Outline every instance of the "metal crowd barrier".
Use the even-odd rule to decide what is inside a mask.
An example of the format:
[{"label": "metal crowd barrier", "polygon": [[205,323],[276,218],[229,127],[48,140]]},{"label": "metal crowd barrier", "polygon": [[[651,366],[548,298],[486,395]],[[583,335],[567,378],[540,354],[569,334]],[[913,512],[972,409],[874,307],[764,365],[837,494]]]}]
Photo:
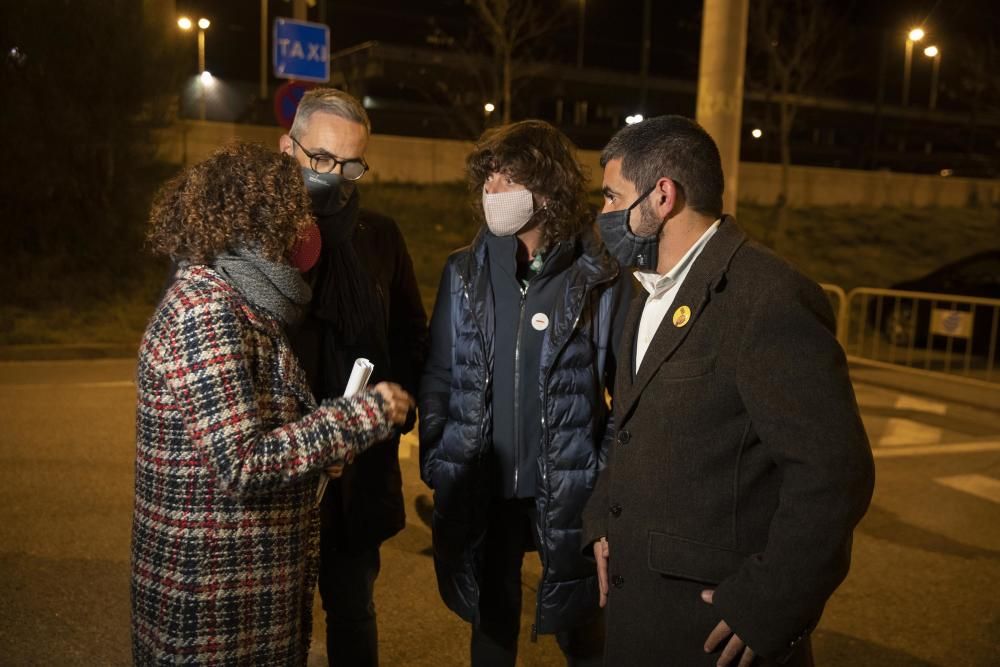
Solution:
[{"label": "metal crowd barrier", "polygon": [[847,296],[842,288],[834,284],[821,283],[820,285],[830,300],[833,311],[836,317],[837,329],[837,339],[844,345],[846,338],[847,312]]},{"label": "metal crowd barrier", "polygon": [[858,287],[845,296],[843,290],[834,285],[823,285],[836,311],[838,337],[852,363],[881,367],[929,376],[945,375],[969,384],[995,386],[1000,384],[1000,360],[998,352],[998,332],[1000,328],[1000,300],[941,294]]}]

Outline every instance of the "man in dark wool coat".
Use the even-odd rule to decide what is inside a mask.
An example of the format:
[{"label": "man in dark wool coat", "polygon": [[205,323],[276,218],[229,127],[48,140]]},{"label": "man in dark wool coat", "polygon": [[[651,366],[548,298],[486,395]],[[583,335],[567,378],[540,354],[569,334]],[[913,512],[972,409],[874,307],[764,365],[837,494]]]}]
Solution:
[{"label": "man in dark wool coat", "polygon": [[601,156],[605,205],[598,222],[607,245],[623,263],[641,267],[635,274],[642,288],[630,307],[622,339],[613,406],[618,433],[584,516],[584,544],[596,557],[607,621],[606,664],[610,666],[812,665],[809,633],[817,625],[826,601],[848,573],[853,530],[870,503],[874,477],[873,462],[827,299],[818,285],[745,235],[732,217],[722,214],[723,175],[718,149],[709,135],[691,119],[665,115],[627,127],[614,136]]},{"label": "man in dark wool coat", "polygon": [[[375,364],[370,384],[389,379],[415,392],[426,353],[427,325],[412,261],[400,229],[393,219],[362,207],[359,182],[369,169],[365,157],[372,126],[363,105],[351,95],[333,88],[321,87],[308,91],[299,103],[291,130],[279,139],[279,149],[299,161],[322,243],[316,266],[303,277],[311,284],[313,297],[302,322],[288,337],[318,401],[342,396],[356,358],[365,358]],[[398,451],[400,436],[414,426],[414,413],[401,428],[347,465],[327,470],[332,479],[322,498],[319,588],[326,616],[327,652],[330,666],[375,667],[379,664],[374,587],[381,568],[380,545],[404,528],[405,516]]]}]

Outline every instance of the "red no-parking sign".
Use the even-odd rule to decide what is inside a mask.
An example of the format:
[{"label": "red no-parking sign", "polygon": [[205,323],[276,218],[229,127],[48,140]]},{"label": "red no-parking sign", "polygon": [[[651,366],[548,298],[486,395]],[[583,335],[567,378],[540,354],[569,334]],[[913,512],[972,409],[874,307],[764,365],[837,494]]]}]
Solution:
[{"label": "red no-parking sign", "polygon": [[290,81],[281,85],[276,91],[274,97],[274,110],[276,119],[280,125],[286,129],[290,129],[299,103],[305,92],[314,87],[312,83],[296,81]]}]

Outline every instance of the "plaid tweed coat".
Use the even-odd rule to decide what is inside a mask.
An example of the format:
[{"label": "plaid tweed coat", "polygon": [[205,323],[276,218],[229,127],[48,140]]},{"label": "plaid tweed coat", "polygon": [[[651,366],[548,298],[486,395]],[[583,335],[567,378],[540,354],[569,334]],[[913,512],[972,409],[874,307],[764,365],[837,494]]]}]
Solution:
[{"label": "plaid tweed coat", "polygon": [[306,665],[311,628],[311,610],[318,555],[318,516],[314,502],[320,468],[347,458],[391,434],[380,396],[368,391],[354,399],[331,399],[318,408],[277,319],[252,305],[214,271],[202,265],[182,269],[149,324],[139,350],[135,505],[133,518],[131,588],[133,657],[136,664]]}]

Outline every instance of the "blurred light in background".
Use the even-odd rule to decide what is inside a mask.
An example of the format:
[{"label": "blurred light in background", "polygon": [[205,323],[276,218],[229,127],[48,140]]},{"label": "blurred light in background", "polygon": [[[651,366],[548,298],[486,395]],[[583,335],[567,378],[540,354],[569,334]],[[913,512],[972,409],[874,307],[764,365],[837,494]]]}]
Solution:
[{"label": "blurred light in background", "polygon": [[932,45],[925,48],[923,52],[925,56],[930,57],[934,57],[938,55],[939,51],[938,47]]},{"label": "blurred light in background", "polygon": [[924,29],[919,28],[914,28],[909,31],[908,36],[908,40],[915,42],[920,41],[925,35]]},{"label": "blurred light in background", "polygon": [[204,18],[200,18],[198,22],[198,26],[201,30],[205,30],[209,28],[211,24],[210,20]]},{"label": "blurred light in background", "polygon": [[491,113],[496,110],[495,109],[495,105],[492,103],[487,102],[484,106],[484,111],[487,113]]},{"label": "blurred light in background", "polygon": [[752,137],[755,139],[759,139],[763,136],[763,131],[759,128],[754,128],[751,132]]},{"label": "blurred light in background", "polygon": [[213,84],[215,80],[213,76],[208,70],[201,72],[200,77],[201,83],[207,86]]},{"label": "blurred light in background", "polygon": [[183,17],[178,18],[177,23],[178,27],[183,30],[190,30],[192,27],[192,21],[187,17]]},{"label": "blurred light in background", "polygon": [[626,124],[631,125],[641,122],[645,119],[642,114],[631,115],[626,117],[625,120]]}]

